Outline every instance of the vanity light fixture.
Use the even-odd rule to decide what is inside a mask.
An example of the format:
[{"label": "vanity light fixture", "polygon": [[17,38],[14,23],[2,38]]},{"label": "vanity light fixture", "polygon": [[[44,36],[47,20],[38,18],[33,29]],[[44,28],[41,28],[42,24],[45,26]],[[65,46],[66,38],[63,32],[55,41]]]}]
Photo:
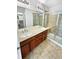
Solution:
[{"label": "vanity light fixture", "polygon": [[23,3],[29,5],[29,2],[26,0],[18,0],[18,1]]}]

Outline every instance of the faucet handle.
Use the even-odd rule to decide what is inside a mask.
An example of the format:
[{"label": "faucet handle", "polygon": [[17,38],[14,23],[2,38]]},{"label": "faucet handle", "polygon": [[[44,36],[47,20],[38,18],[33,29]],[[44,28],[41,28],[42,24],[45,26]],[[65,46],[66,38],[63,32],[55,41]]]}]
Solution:
[{"label": "faucet handle", "polygon": [[28,32],[28,29],[23,30],[26,32]]}]

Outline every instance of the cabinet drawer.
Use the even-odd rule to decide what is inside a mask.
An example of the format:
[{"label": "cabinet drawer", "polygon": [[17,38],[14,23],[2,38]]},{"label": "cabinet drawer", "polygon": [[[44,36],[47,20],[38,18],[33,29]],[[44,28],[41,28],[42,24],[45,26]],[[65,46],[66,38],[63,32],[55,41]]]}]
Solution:
[{"label": "cabinet drawer", "polygon": [[22,42],[20,42],[20,46],[25,46],[23,45],[29,44],[30,41],[34,39],[34,37],[30,37],[32,38],[29,38]]},{"label": "cabinet drawer", "polygon": [[42,34],[44,33],[40,33],[35,36],[37,38],[44,35]]},{"label": "cabinet drawer", "polygon": [[47,29],[46,31],[43,32],[43,35],[48,33]]},{"label": "cabinet drawer", "polygon": [[21,42],[20,41],[20,45],[21,47],[28,43],[26,39],[25,41]]}]

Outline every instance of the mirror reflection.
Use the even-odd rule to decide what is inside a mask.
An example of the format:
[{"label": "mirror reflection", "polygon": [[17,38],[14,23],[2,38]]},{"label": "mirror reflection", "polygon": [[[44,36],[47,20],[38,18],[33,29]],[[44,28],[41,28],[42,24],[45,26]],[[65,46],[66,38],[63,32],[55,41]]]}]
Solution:
[{"label": "mirror reflection", "polygon": [[47,26],[48,22],[47,24],[48,20],[47,21],[48,17],[48,14],[44,13],[31,10],[27,9],[25,9],[22,7],[17,7],[17,15],[18,25],[18,29],[19,29],[31,26],[36,26],[36,25],[40,26],[47,27]]},{"label": "mirror reflection", "polygon": [[25,20],[25,13],[24,15],[25,9],[23,8],[18,6],[17,9],[17,21],[18,29],[20,29],[26,27],[26,26],[25,23],[26,25]]}]

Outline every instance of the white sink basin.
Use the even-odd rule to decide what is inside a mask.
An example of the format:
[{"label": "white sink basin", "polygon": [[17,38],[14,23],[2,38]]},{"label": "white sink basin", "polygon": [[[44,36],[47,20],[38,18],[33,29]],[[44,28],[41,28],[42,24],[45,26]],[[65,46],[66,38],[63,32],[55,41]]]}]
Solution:
[{"label": "white sink basin", "polygon": [[24,32],[26,33],[22,33],[24,34],[20,36],[22,38],[27,37],[33,34],[30,32]]},{"label": "white sink basin", "polygon": [[33,34],[30,32],[26,32],[25,31],[24,36],[29,36]]}]

